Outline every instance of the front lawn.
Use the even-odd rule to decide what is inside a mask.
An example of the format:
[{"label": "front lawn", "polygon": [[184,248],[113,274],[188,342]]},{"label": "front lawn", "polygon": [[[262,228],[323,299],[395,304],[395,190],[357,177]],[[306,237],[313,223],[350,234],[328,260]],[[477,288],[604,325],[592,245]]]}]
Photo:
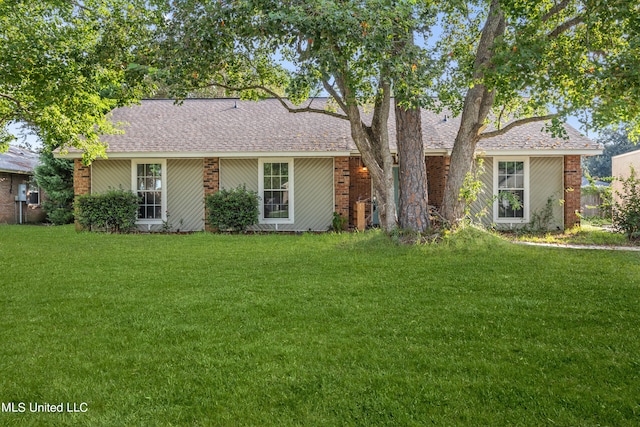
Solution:
[{"label": "front lawn", "polygon": [[578,227],[560,232],[532,233],[533,234],[519,234],[515,235],[517,240],[539,243],[567,244],[580,245],[617,246],[626,246],[635,247],[640,246],[640,240],[629,240],[623,233],[617,233],[605,228],[585,223]]},{"label": "front lawn", "polygon": [[[10,402],[27,405],[24,413],[0,412],[0,425],[218,425],[222,426],[463,425],[637,425],[640,420],[640,253],[522,247],[473,230],[437,246],[396,246],[380,233],[305,235],[114,235],[75,233],[71,227],[0,226],[0,401],[8,411]],[[30,413],[32,403],[82,405],[86,413]]]}]

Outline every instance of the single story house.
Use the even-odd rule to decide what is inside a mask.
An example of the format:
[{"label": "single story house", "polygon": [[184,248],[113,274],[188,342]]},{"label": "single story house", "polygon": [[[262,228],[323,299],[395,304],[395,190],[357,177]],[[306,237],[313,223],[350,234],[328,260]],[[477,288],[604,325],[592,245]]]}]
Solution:
[{"label": "single story house", "polygon": [[[289,113],[274,98],[257,102],[232,99],[191,99],[178,106],[171,100],[144,100],[140,105],[113,110],[113,121],[124,123],[124,134],[103,136],[109,158],[96,160],[90,165],[82,165],[80,152],[71,150],[64,156],[75,159],[74,183],[76,195],[103,192],[111,188],[130,189],[141,196],[138,225],[144,230],[158,230],[166,220],[174,230],[192,231],[205,229],[204,196],[224,188],[228,189],[243,185],[261,196],[259,225],[255,229],[298,231],[329,229],[334,211],[349,219],[350,226],[355,224],[355,202],[365,201],[367,223],[375,223],[377,218],[370,176],[352,140],[348,121],[316,113]],[[480,177],[484,185],[484,192],[472,206],[472,214],[486,212],[481,221],[501,227],[519,227],[530,222],[536,212],[552,203],[553,219],[548,226],[553,229],[574,226],[579,220],[575,213],[580,209],[581,156],[601,154],[599,146],[567,125],[568,140],[558,139],[542,131],[542,123],[532,123],[514,129],[504,135],[479,142],[478,154],[483,160],[484,172]],[[449,158],[460,121],[446,113],[438,114],[422,111],[422,126],[425,145],[429,203],[437,207],[441,205],[449,166]],[[522,200],[522,207],[515,209],[505,202],[496,203],[494,196],[510,191]],[[389,122],[391,152],[396,153],[395,120],[392,110]],[[316,99],[315,103],[326,103],[326,99]]]},{"label": "single story house", "polygon": [[7,152],[0,153],[0,224],[11,224],[34,223],[42,222],[47,217],[40,204],[41,192],[32,178],[35,167],[39,164],[39,155],[25,149],[10,146]]},{"label": "single story house", "polygon": [[617,197],[616,192],[620,192],[624,189],[621,180],[629,178],[633,167],[636,178],[640,179],[640,150],[632,151],[612,157],[612,176],[617,179],[612,182],[612,189],[614,192],[614,197]]}]

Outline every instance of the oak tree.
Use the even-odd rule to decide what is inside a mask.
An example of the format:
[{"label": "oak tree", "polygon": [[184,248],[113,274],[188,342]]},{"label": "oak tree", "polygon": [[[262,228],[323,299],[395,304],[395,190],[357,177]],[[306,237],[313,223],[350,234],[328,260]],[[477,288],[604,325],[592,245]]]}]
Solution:
[{"label": "oak tree", "polygon": [[145,49],[154,21],[160,19],[159,9],[154,7],[149,0],[1,0],[0,5],[0,149],[5,148],[13,137],[5,126],[12,122],[24,122],[36,132],[47,148],[75,147],[84,151],[87,160],[103,154],[105,146],[99,140],[100,134],[116,132],[116,127],[105,117],[113,108],[136,101],[142,94],[147,83],[142,72],[128,66],[148,53]]},{"label": "oak tree", "polygon": [[[412,145],[406,152],[413,152],[416,145],[422,149],[421,134],[413,131],[413,126],[419,118],[415,113],[426,98],[424,89],[430,81],[426,72],[429,68],[428,56],[412,42],[413,32],[427,29],[434,15],[429,2],[418,7],[414,1],[364,0],[275,1],[271,0],[245,0],[210,2],[185,1],[173,1],[170,20],[163,29],[164,38],[157,67],[166,84],[174,89],[176,95],[183,97],[195,88],[215,86],[239,93],[244,98],[274,97],[280,100],[282,106],[292,113],[310,112],[328,115],[349,122],[352,137],[371,176],[377,198],[382,228],[389,230],[396,226],[396,211],[393,186],[393,159],[390,152],[388,122],[393,92],[399,128],[398,137],[403,140],[409,125]],[[400,173],[405,180],[418,179],[415,190],[420,192],[414,199],[423,204],[413,216],[418,219],[412,223],[424,229],[428,224],[426,209],[426,176],[423,155],[420,173]],[[317,105],[312,98],[322,92],[328,94],[331,101],[326,105]]]},{"label": "oak tree", "polygon": [[471,168],[478,140],[502,134],[521,124],[537,121],[547,121],[549,130],[562,136],[561,118],[587,111],[591,128],[598,128],[625,123],[633,136],[640,132],[640,30],[640,8],[626,1],[575,0],[524,2],[516,0],[492,0],[488,1],[452,1],[443,15],[443,35],[439,43],[441,58],[451,66],[441,78],[437,94],[440,100],[461,116],[461,122],[451,156],[450,172],[446,186],[442,214],[454,224],[464,215],[460,193],[466,174]]}]

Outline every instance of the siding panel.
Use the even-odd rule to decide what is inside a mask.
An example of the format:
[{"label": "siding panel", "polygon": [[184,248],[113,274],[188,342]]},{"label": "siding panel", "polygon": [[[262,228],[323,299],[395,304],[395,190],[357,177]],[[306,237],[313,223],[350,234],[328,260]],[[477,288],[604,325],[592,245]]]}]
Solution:
[{"label": "siding panel", "polygon": [[242,185],[245,185],[248,190],[254,191],[258,191],[258,159],[220,159],[220,189],[232,189]]},{"label": "siding panel", "polygon": [[563,158],[532,157],[530,160],[530,219],[534,218],[535,213],[541,213],[547,205],[549,199],[551,199],[553,216],[552,220],[547,228],[551,230],[563,228],[563,208],[559,200],[564,199],[563,190]]},{"label": "siding panel", "polygon": [[[295,158],[294,163],[294,224],[286,224],[278,225],[277,229],[283,231],[326,231],[330,228],[333,211],[333,158]],[[258,159],[220,159],[220,188],[230,189],[244,184],[248,190],[258,191]],[[262,224],[251,228],[255,230],[275,230],[275,224]]]},{"label": "siding panel", "polygon": [[487,227],[491,226],[493,219],[493,208],[492,204],[493,192],[493,158],[487,157],[482,159],[483,161],[483,171],[481,173],[479,178],[482,184],[482,189],[476,201],[472,204],[470,209],[473,222],[478,222]]},{"label": "siding panel", "polygon": [[333,159],[296,159],[294,163],[295,177],[294,187],[295,219],[294,229],[302,231],[308,230],[319,231],[326,231],[331,224],[333,213]]},{"label": "siding panel", "polygon": [[118,189],[131,190],[131,160],[95,160],[91,166],[91,192],[95,194],[103,193],[111,189]]},{"label": "siding panel", "polygon": [[172,231],[199,231],[204,229],[204,192],[202,179],[203,173],[203,163],[202,159],[169,159],[167,162],[167,205],[168,219]]}]

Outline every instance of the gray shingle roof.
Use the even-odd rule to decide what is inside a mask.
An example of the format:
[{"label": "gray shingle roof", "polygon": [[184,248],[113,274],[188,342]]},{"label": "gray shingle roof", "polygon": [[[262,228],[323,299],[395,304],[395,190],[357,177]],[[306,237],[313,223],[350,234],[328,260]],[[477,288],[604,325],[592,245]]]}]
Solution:
[{"label": "gray shingle roof", "polygon": [[[191,99],[178,106],[171,100],[144,100],[140,105],[114,109],[112,121],[127,123],[122,127],[125,135],[108,135],[101,138],[110,145],[107,153],[151,153],[155,152],[178,153],[192,152],[196,153],[289,152],[353,152],[357,150],[351,139],[348,121],[316,113],[289,113],[274,98],[257,102],[231,99]],[[569,140],[558,139],[543,131],[541,122],[518,127],[499,137],[480,140],[478,151],[509,150],[542,150],[553,149],[574,150],[598,150],[598,145],[567,125]],[[444,112],[438,115],[424,110],[422,114],[424,140],[426,152],[452,149],[460,118],[451,118],[450,113]],[[391,149],[395,150],[395,119],[392,108],[389,123]],[[313,102],[319,107],[325,104],[326,99],[318,99]],[[443,120],[446,113],[448,120]]]},{"label": "gray shingle roof", "polygon": [[39,154],[20,148],[10,146],[7,152],[0,153],[0,172],[6,172],[24,174],[32,174],[35,167],[39,165]]}]

